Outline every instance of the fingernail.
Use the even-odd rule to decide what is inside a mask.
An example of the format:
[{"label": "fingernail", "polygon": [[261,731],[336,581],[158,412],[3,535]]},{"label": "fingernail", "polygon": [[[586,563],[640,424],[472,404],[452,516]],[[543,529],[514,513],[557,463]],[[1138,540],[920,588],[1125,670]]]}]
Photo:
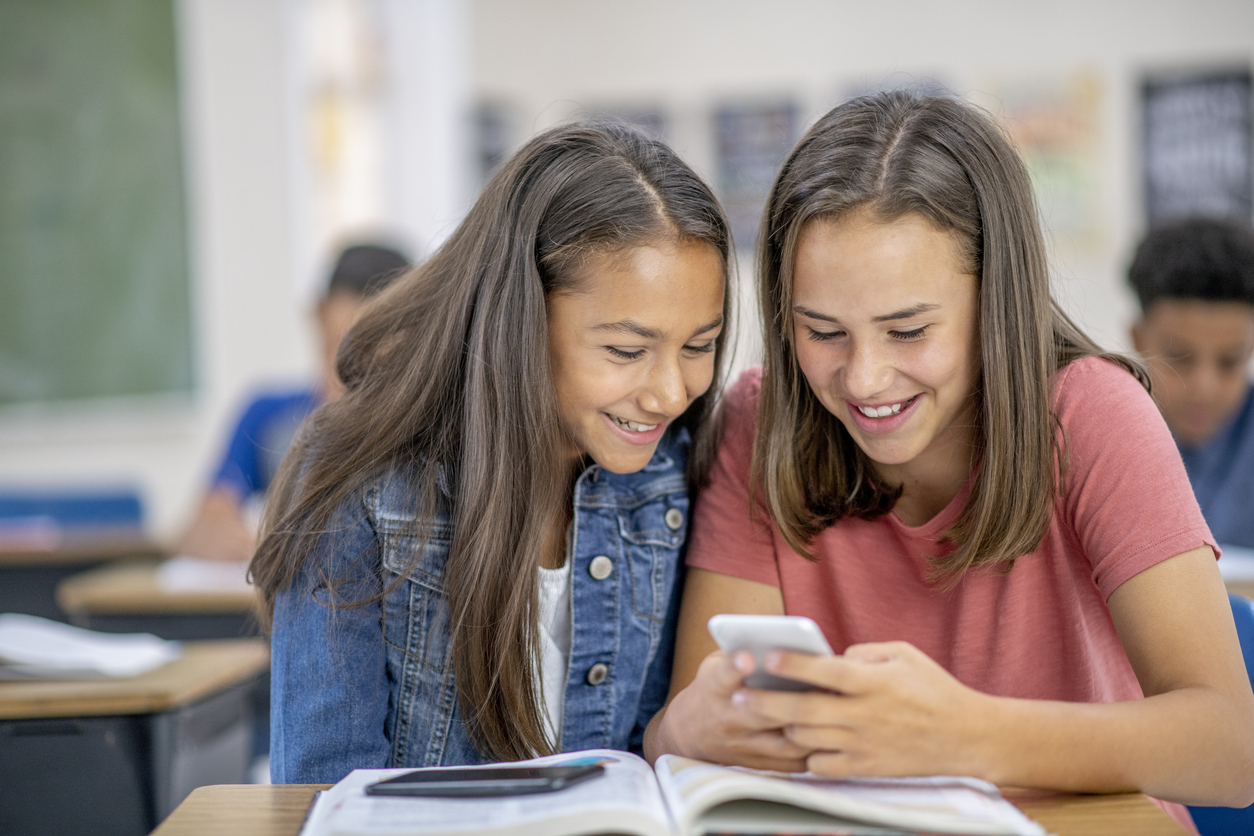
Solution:
[{"label": "fingernail", "polygon": [[731,701],[734,706],[744,706],[747,701],[747,695],[742,691],[737,691],[732,694]]},{"label": "fingernail", "polygon": [[751,673],[754,669],[754,663],[752,655],[746,652],[742,652],[735,655],[733,661],[737,670],[743,673]]},{"label": "fingernail", "polygon": [[774,670],[778,668],[782,662],[782,655],[777,651],[771,651],[764,657],[764,664],[767,669]]}]

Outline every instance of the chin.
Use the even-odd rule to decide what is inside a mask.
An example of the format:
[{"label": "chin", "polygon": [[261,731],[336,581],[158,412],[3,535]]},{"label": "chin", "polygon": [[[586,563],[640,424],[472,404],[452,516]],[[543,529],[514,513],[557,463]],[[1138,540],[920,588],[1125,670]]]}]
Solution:
[{"label": "chin", "polygon": [[600,458],[593,456],[594,461],[604,469],[617,474],[627,474],[637,472],[644,468],[652,457],[654,451],[651,447],[647,455],[630,457],[626,456],[611,456]]}]

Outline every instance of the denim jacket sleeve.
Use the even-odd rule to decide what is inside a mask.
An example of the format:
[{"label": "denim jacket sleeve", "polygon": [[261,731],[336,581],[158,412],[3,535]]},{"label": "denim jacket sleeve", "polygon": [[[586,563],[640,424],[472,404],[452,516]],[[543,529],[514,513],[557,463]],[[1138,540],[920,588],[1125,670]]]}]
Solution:
[{"label": "denim jacket sleeve", "polygon": [[293,583],[277,595],[272,632],[271,775],[274,783],[333,783],[357,767],[387,767],[390,750],[386,730],[389,701],[389,685],[379,603],[331,608],[330,601],[347,602],[374,597],[380,592],[380,543],[359,499],[349,503],[337,514]]}]

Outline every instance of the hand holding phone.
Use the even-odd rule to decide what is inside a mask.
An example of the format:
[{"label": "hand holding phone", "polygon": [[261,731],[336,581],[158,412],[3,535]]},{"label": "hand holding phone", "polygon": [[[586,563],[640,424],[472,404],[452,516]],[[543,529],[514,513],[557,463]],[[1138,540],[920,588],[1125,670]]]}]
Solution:
[{"label": "hand holding phone", "polygon": [[784,650],[817,655],[830,656],[834,654],[817,624],[807,617],[795,616],[720,614],[712,617],[708,623],[709,632],[721,649],[730,655],[742,651],[752,653],[756,668],[745,680],[746,686],[771,690],[794,691],[818,690],[816,686],[768,673],[763,668],[765,655],[773,650]]}]

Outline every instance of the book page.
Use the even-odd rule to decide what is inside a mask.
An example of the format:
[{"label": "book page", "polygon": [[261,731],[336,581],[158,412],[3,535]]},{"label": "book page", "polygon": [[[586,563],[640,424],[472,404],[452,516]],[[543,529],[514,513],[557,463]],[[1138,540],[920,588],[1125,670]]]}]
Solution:
[{"label": "book page", "polygon": [[[658,759],[656,770],[662,792],[685,834],[703,833],[702,816],[721,805],[748,799],[789,804],[845,820],[932,832],[1013,836],[1044,836],[1045,831],[1002,797],[994,785],[973,778],[947,777],[830,780],[809,774],[772,773],[735,767],[723,767],[668,755]],[[727,833],[727,821],[721,816],[716,828]]]},{"label": "book page", "polygon": [[461,834],[495,834],[556,836],[615,832],[645,836],[672,836],[672,826],[652,771],[644,760],[623,751],[591,750],[524,761],[509,765],[569,765],[600,762],[605,768],[605,774],[556,792],[489,798],[437,798],[370,796],[363,791],[368,784],[410,772],[414,769],[357,769],[319,798],[301,836],[437,836]]}]

